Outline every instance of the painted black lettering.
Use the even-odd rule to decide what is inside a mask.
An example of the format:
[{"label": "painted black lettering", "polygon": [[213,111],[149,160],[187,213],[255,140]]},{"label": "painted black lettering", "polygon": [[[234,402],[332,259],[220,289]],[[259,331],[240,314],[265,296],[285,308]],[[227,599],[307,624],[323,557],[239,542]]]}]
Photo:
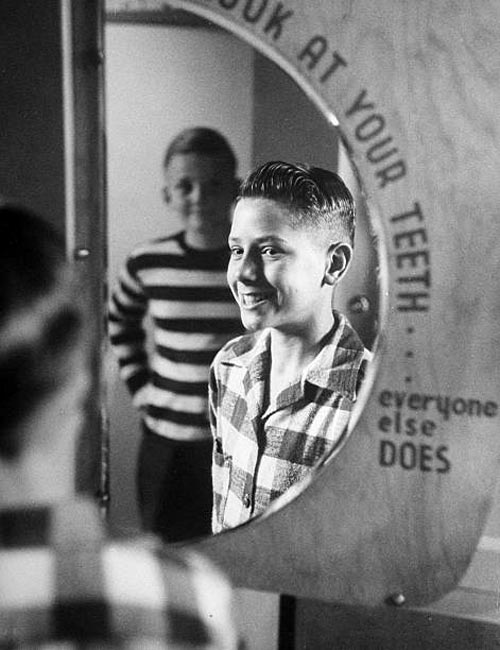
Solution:
[{"label": "painted black lettering", "polygon": [[376,176],[380,178],[380,182],[379,187],[382,188],[388,184],[396,181],[402,178],[406,175],[406,163],[402,160],[398,160],[398,161],[376,172]]},{"label": "painted black lettering", "polygon": [[392,136],[389,136],[372,145],[367,151],[366,156],[369,162],[375,164],[379,163],[388,158],[392,155],[398,152],[398,148],[394,147],[384,150],[384,147],[388,144],[393,141]]},{"label": "painted black lettering", "polygon": [[221,7],[227,9],[231,9],[235,8],[238,3],[239,0],[219,0],[219,3]]},{"label": "painted black lettering", "polygon": [[375,108],[375,105],[372,103],[364,103],[367,94],[367,90],[363,89],[360,93],[351,107],[346,111],[345,115],[348,117],[362,110],[369,110]]},{"label": "painted black lettering", "polygon": [[461,415],[466,412],[467,408],[467,403],[462,398],[458,398],[454,400],[452,404],[452,408],[453,412],[457,415]]},{"label": "painted black lettering", "polygon": [[243,16],[246,21],[250,23],[255,23],[259,21],[268,5],[268,0],[261,0],[260,5],[256,8],[254,7],[255,3],[251,0],[247,0],[243,13]]},{"label": "painted black lettering", "polygon": [[406,397],[406,392],[399,392],[397,391],[394,393],[396,406],[399,410],[404,404],[404,401]]},{"label": "painted black lettering", "polygon": [[489,401],[485,403],[484,408],[484,412],[487,417],[494,417],[497,415],[498,405],[496,402]]},{"label": "painted black lettering", "polygon": [[407,418],[405,424],[405,434],[409,436],[414,436],[417,432],[416,422],[415,418]]},{"label": "painted black lettering", "polygon": [[382,115],[378,114],[372,114],[357,126],[355,130],[355,134],[358,140],[363,141],[367,141],[381,133],[385,127],[385,121]]},{"label": "painted black lettering", "polygon": [[394,465],[395,460],[396,456],[396,447],[394,443],[388,440],[381,440],[380,445],[379,464],[386,467]]},{"label": "painted black lettering", "polygon": [[401,445],[400,450],[400,463],[403,468],[407,470],[411,470],[414,469],[417,463],[416,455],[416,449],[412,442],[406,442]]},{"label": "painted black lettering", "polygon": [[327,49],[327,42],[325,38],[319,35],[311,38],[304,48],[303,48],[298,57],[301,61],[307,58],[308,60],[307,69],[312,70],[324,55]]},{"label": "painted black lettering", "polygon": [[482,405],[480,401],[475,399],[471,399],[469,400],[468,401],[468,415],[471,416],[481,416],[482,414]]},{"label": "painted black lettering", "polygon": [[379,420],[379,428],[382,432],[387,433],[391,430],[390,429],[392,422],[390,417],[386,415],[383,415]]},{"label": "painted black lettering", "polygon": [[422,423],[421,427],[421,431],[424,436],[431,437],[433,436],[436,426],[435,422],[431,420],[426,420]]},{"label": "painted black lettering", "polygon": [[404,266],[403,262],[406,260],[410,262],[407,266],[414,268],[419,266],[419,259],[422,258],[425,265],[429,266],[429,254],[427,250],[418,250],[420,251],[407,252],[398,254],[396,257],[397,268],[403,268]]},{"label": "painted black lettering", "polygon": [[390,218],[390,222],[397,222],[411,218],[418,218],[418,222],[423,220],[423,214],[421,210],[419,202],[415,202],[413,210],[396,215]]},{"label": "painted black lettering", "polygon": [[385,390],[380,393],[379,397],[379,401],[381,405],[387,407],[391,406],[391,401],[392,395],[391,391]]},{"label": "painted black lettering", "polygon": [[414,410],[419,410],[420,408],[421,396],[417,393],[413,393],[409,395],[408,400],[408,407]]},{"label": "painted black lettering", "polygon": [[444,420],[448,420],[450,415],[450,398],[446,396],[438,396],[436,402],[436,407],[439,413],[443,416]]},{"label": "painted black lettering", "polygon": [[448,473],[451,467],[451,464],[449,460],[446,455],[448,451],[448,447],[443,445],[442,445],[437,448],[436,453],[436,457],[442,462],[442,466],[437,468],[437,473]]},{"label": "painted black lettering", "polygon": [[429,402],[431,402],[435,400],[435,397],[431,395],[424,395],[423,398],[423,410],[427,410],[427,406]]},{"label": "painted black lettering", "polygon": [[421,444],[420,447],[420,470],[423,472],[427,472],[432,471],[433,455],[433,449],[430,445]]},{"label": "painted black lettering", "polygon": [[396,248],[401,248],[401,242],[408,239],[408,247],[417,247],[416,237],[420,237],[421,241],[417,243],[427,243],[428,240],[426,228],[419,228],[395,234],[393,237],[393,241]]},{"label": "painted black lettering", "polygon": [[336,52],[332,53],[333,58],[333,62],[327,69],[320,77],[320,82],[323,83],[327,81],[335,72],[340,66],[347,67],[347,62]]},{"label": "painted black lettering", "polygon": [[280,1],[275,8],[273,13],[264,28],[264,33],[272,33],[273,40],[277,40],[281,36],[283,28],[283,23],[290,18],[294,14],[293,10],[283,11],[283,5]]},{"label": "painted black lettering", "polygon": [[422,275],[416,275],[400,277],[398,279],[398,283],[403,284],[423,284],[426,288],[430,288],[431,284],[431,276],[428,268]]},{"label": "painted black lettering", "polygon": [[423,312],[429,310],[429,305],[427,302],[430,297],[429,293],[419,292],[415,293],[407,292],[402,293],[398,293],[397,297],[400,302],[398,305],[397,310],[403,312]]}]

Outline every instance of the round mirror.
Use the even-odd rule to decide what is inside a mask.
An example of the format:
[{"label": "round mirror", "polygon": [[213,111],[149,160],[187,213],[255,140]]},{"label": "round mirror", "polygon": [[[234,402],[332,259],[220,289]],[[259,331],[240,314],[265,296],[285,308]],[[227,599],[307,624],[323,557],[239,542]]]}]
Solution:
[{"label": "round mirror", "polygon": [[[162,7],[161,11],[133,11],[126,8],[127,2],[109,2],[105,30],[106,54],[106,108],[109,284],[112,293],[131,253],[145,242],[174,237],[182,230],[183,225],[165,202],[164,158],[167,147],[174,137],[185,129],[201,126],[216,130],[230,143],[237,160],[237,176],[241,178],[257,165],[272,160],[300,162],[338,172],[350,189],[357,205],[357,220],[353,260],[345,277],[335,291],[334,308],[347,317],[367,349],[375,350],[379,323],[378,256],[365,203],[333,116],[324,114],[292,79],[277,65],[251,46],[225,30],[196,16]],[[139,527],[136,474],[141,442],[141,417],[123,380],[133,372],[133,363],[122,363],[122,378],[116,360],[110,350],[107,367],[108,377],[107,395],[110,427],[110,521],[117,530],[130,531]],[[171,356],[163,362],[167,375],[183,382],[184,362]],[[147,321],[146,349],[151,356],[159,340],[152,335],[156,317]],[[208,382],[208,377],[199,375],[197,382]],[[356,406],[351,417],[351,424],[356,418]],[[208,372],[206,362],[199,372]],[[339,441],[334,448],[330,453],[340,450]]]}]

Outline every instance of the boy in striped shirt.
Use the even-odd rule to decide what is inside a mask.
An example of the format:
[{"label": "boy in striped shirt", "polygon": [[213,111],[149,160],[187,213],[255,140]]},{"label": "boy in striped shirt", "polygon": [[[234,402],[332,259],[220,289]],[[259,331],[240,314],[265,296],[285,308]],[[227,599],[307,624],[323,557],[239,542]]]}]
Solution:
[{"label": "boy in striped shirt", "polygon": [[[133,404],[142,411],[143,429],[137,471],[139,506],[143,528],[160,534],[169,541],[177,541],[209,533],[212,498],[211,463],[212,441],[208,418],[208,369],[215,354],[225,343],[242,332],[239,311],[226,284],[226,271],[229,255],[227,244],[231,212],[237,189],[235,154],[224,137],[212,129],[198,127],[183,131],[169,144],[164,161],[164,199],[171,214],[183,221],[184,229],[173,236],[156,239],[137,246],[128,257],[111,298],[109,314],[109,330],[111,344],[119,360],[121,375],[133,397]],[[146,334],[144,322],[146,314],[151,318],[152,328],[150,338]]]},{"label": "boy in striped shirt", "polygon": [[228,343],[216,356],[210,374],[210,414],[214,439],[213,482],[214,492],[213,531],[217,532],[237,525],[260,513],[275,499],[303,478],[330,452],[339,445],[345,434],[366,364],[371,355],[343,315],[332,309],[334,289],[346,272],[352,256],[355,221],[355,209],[351,194],[338,175],[323,169],[272,161],[256,169],[243,183],[235,209],[229,240],[231,255],[227,275],[229,284],[240,309],[243,324],[250,333]]}]

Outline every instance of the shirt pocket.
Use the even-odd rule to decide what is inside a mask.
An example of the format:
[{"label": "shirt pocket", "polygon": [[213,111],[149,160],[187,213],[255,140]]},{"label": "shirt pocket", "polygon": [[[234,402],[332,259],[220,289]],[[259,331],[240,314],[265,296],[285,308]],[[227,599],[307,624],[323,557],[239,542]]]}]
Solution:
[{"label": "shirt pocket", "polygon": [[212,528],[214,533],[220,532],[223,527],[226,505],[230,486],[233,462],[231,456],[223,452],[221,447],[220,440],[217,439],[214,446],[212,469],[213,496]]}]

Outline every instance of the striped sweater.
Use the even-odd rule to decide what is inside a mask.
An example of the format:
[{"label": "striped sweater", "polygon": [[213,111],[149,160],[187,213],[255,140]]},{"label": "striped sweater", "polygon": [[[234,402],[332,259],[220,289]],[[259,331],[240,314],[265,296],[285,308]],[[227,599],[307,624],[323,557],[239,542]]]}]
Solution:
[{"label": "striped sweater", "polygon": [[159,435],[178,440],[197,440],[211,438],[208,417],[208,377],[210,364],[218,350],[228,341],[243,332],[238,307],[227,285],[226,272],[229,255],[227,248],[209,251],[193,250],[186,245],[184,231],[172,236],[151,241],[136,247],[128,257],[111,296],[109,312],[109,333],[111,345],[119,360],[120,374],[133,396],[134,405],[140,409],[147,427]]}]

